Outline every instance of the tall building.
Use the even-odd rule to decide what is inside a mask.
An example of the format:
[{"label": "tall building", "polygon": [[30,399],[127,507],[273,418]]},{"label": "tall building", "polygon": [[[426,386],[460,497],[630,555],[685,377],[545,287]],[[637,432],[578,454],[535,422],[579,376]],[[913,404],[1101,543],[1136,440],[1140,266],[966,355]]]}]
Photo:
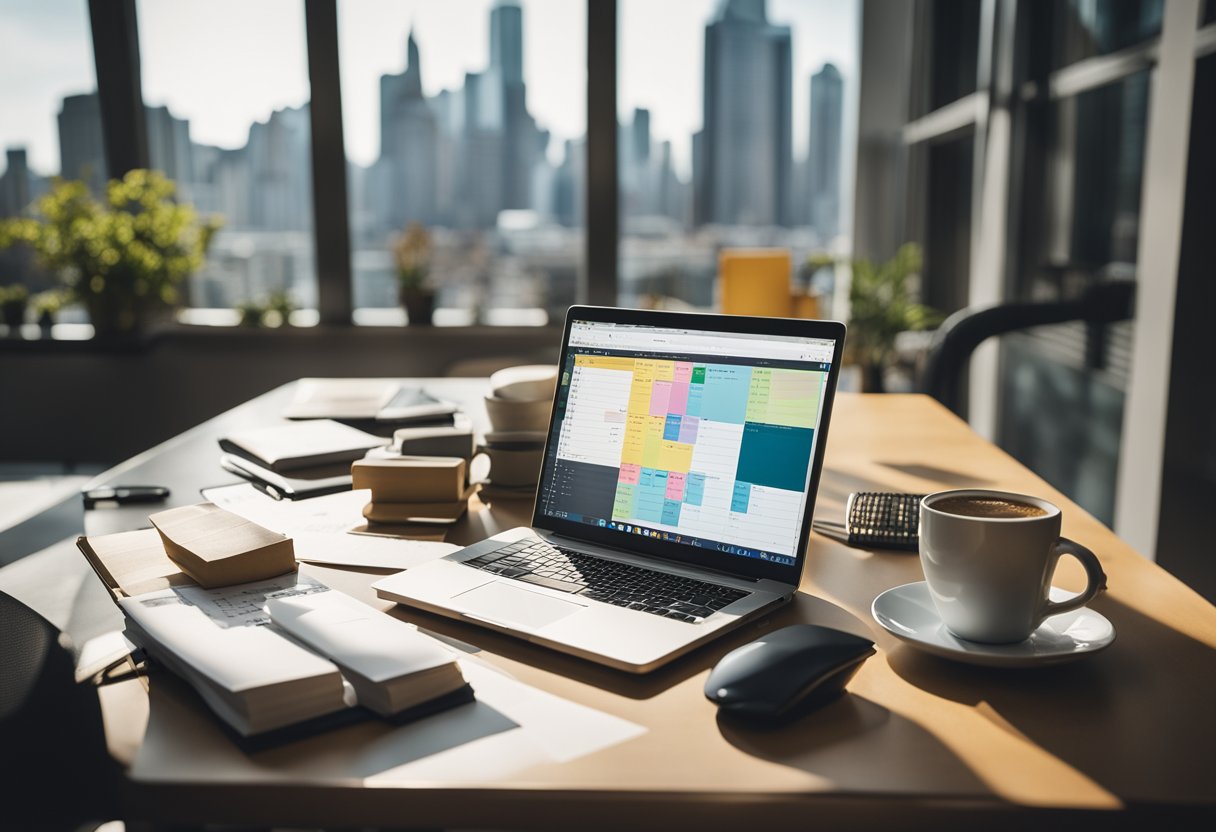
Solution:
[{"label": "tall building", "polygon": [[40,177],[33,173],[28,166],[27,152],[25,148],[11,148],[6,151],[6,169],[0,177],[0,217],[14,216],[22,212],[39,194]]},{"label": "tall building", "polygon": [[490,65],[499,72],[505,85],[523,85],[522,9],[515,2],[503,2],[492,9],[490,20]]},{"label": "tall building", "polygon": [[792,105],[791,35],[789,27],[772,25],[767,21],[765,0],[726,0],[705,30],[703,130],[694,145],[696,161],[697,222],[760,226],[790,225],[792,205],[791,109]]},{"label": "tall building", "polygon": [[256,123],[251,126],[248,142],[243,151],[248,165],[251,210],[250,228],[269,231],[308,230],[312,225],[310,170],[310,119],[308,104],[297,108],[287,108],[273,112],[266,123]]},{"label": "tall building", "polygon": [[374,199],[380,215],[391,229],[400,229],[410,222],[432,223],[435,219],[436,195],[436,178],[435,159],[438,136],[437,119],[423,93],[418,45],[411,31],[407,39],[407,58],[405,70],[400,74],[382,76],[380,80],[380,158],[374,173],[377,189]]},{"label": "tall building", "polygon": [[834,237],[839,230],[841,149],[843,109],[843,82],[840,73],[832,63],[826,63],[820,71],[812,76],[810,88],[810,125],[807,169],[809,220],[824,239]]},{"label": "tall building", "polygon": [[66,179],[79,179],[85,181],[95,193],[102,193],[107,177],[107,171],[99,100],[97,92],[69,96],[63,99],[58,119],[58,128],[61,162],[60,173]]},{"label": "tall building", "polygon": [[523,27],[522,10],[517,3],[503,1],[492,9],[490,19],[490,65],[485,82],[501,85],[502,142],[501,171],[502,184],[501,209],[532,208],[532,169],[537,160],[538,133],[535,122],[528,112],[523,74]]},{"label": "tall building", "polygon": [[163,173],[178,184],[178,193],[184,200],[194,202],[192,187],[196,173],[188,121],[174,116],[166,106],[152,107],[145,106],[145,112],[147,129],[150,167]]}]

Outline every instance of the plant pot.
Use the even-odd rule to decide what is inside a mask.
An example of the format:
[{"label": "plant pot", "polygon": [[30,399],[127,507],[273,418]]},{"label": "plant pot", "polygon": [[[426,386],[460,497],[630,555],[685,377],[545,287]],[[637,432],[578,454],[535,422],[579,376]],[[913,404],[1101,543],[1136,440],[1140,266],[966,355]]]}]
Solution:
[{"label": "plant pot", "polygon": [[150,328],[153,323],[163,323],[171,317],[171,307],[163,302],[127,295],[115,296],[102,293],[88,295],[82,298],[93,326],[95,339],[110,339],[142,334]]},{"label": "plant pot", "polygon": [[5,303],[0,306],[0,315],[7,326],[10,337],[20,337],[27,306],[27,302],[23,300]]},{"label": "plant pot", "polygon": [[869,393],[886,393],[885,376],[885,369],[883,365],[879,364],[866,364],[862,366],[862,392]]},{"label": "plant pot", "polygon": [[435,292],[429,290],[403,289],[399,293],[400,302],[405,309],[409,325],[432,325],[436,297]]}]

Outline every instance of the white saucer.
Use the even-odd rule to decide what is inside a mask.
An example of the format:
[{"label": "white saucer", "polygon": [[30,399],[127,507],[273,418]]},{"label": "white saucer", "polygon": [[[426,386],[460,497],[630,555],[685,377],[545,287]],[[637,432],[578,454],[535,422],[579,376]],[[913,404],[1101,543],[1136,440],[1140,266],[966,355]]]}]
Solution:
[{"label": "white saucer", "polygon": [[[879,595],[872,604],[872,616],[887,631],[914,647],[951,660],[980,665],[1008,667],[1027,667],[1066,662],[1108,647],[1115,639],[1114,626],[1102,615],[1085,607],[1049,618],[1024,641],[1012,644],[986,644],[962,640],[950,633],[941,621],[925,582],[921,581],[893,588]],[[1073,596],[1067,591],[1052,586],[1050,594],[1053,601],[1061,601]]]}]

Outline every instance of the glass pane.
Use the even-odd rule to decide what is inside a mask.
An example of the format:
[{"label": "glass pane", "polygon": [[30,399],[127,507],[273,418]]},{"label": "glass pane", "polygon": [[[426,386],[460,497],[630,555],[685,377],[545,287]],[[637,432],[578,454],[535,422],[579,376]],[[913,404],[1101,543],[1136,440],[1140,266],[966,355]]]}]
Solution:
[{"label": "glass pane", "polygon": [[302,3],[297,0],[178,0],[168,3],[140,0],[137,4],[142,77],[151,164],[177,182],[179,196],[205,215],[220,214],[225,224],[212,243],[206,267],[192,278],[186,302],[194,307],[229,308],[245,302],[268,303],[276,293],[286,292],[292,306],[314,310],[317,300],[312,218],[308,68]]},{"label": "glass pane", "polygon": [[972,226],[972,198],[975,136],[968,134],[956,139],[932,144],[923,151],[927,162],[927,202],[924,214],[924,244],[923,289],[925,302],[942,313],[949,314],[968,305],[969,294]]},{"label": "glass pane", "polygon": [[933,0],[931,7],[931,54],[929,60],[931,71],[929,91],[929,111],[936,109],[975,91],[977,87],[979,32],[981,4],[975,0]]},{"label": "glass pane", "polygon": [[[1151,72],[1145,70],[1120,81],[1049,105],[1046,158],[1027,170],[1023,222],[1026,236],[1015,290],[1021,298],[1043,300],[1076,298],[1089,284],[1108,279],[1135,279],[1140,205]],[[1000,439],[1002,446],[1101,520],[1110,524],[1114,510],[1114,492],[1134,321],[1095,328],[1076,322],[1030,330],[1007,338],[1003,347]]]},{"label": "glass pane", "polygon": [[1054,66],[1059,67],[1087,58],[1111,53],[1147,40],[1160,34],[1162,22],[1163,0],[1070,0],[1052,4],[1055,12]]},{"label": "glass pane", "polygon": [[1029,200],[1026,218],[1028,237],[1019,290],[1024,297],[1049,298],[1072,296],[1095,278],[1134,276],[1137,251],[1140,200],[1145,144],[1150,75],[1146,69],[1121,81],[1052,104],[1050,139],[1045,175]]},{"label": "glass pane", "polygon": [[586,20],[584,4],[567,0],[412,2],[377,4],[344,0],[338,8],[345,138],[350,165],[351,220],[356,321],[371,323],[400,322],[403,299],[423,318],[428,302],[436,305],[435,323],[541,324],[561,317],[574,298],[576,278],[582,262],[582,198],[586,120]]},{"label": "glass pane", "polygon": [[[797,298],[809,288],[823,296],[818,312],[826,314],[833,281],[832,268],[810,264],[809,257],[847,254],[856,113],[858,6],[855,2],[808,2],[804,0],[701,0],[673,3],[621,0],[619,27],[620,180],[623,222],[619,293],[621,305],[739,309],[730,290],[719,303],[719,262],[731,273],[726,278],[754,300],[756,268],[772,279],[765,309],[792,315],[811,309]],[[728,250],[758,247],[775,250],[756,254]]]},{"label": "glass pane", "polygon": [[[84,178],[97,187],[105,180],[105,162],[86,0],[0,0],[0,76],[7,80],[0,88],[0,143],[5,152],[0,171],[0,218],[20,214],[48,189],[52,176]],[[11,249],[0,252],[0,285],[23,282],[32,293],[52,287],[52,277],[37,270],[28,251]]]}]

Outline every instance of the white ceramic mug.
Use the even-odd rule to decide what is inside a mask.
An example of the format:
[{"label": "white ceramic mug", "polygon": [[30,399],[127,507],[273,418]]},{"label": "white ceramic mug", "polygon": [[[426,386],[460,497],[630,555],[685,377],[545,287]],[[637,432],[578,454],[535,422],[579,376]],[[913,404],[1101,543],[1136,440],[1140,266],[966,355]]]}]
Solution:
[{"label": "white ceramic mug", "polygon": [[[969,489],[940,492],[926,496],[920,504],[919,551],[927,585],[942,621],[952,634],[967,640],[989,643],[1011,643],[1023,641],[1048,617],[1080,608],[1106,587],[1106,577],[1096,556],[1089,549],[1060,536],[1061,514],[1058,507],[1040,498],[1005,492]],[[1042,510],[1043,515],[1015,517],[969,516],[942,511],[933,506],[947,499],[968,497],[1024,503]],[[1088,582],[1084,591],[1065,602],[1051,602],[1048,595],[1059,558],[1066,554],[1077,558],[1086,570]]]},{"label": "white ceramic mug", "polygon": [[490,464],[489,476],[491,484],[512,488],[537,485],[545,446],[540,444],[531,447],[511,446],[501,446],[489,444],[477,447],[477,454],[488,456]]}]

